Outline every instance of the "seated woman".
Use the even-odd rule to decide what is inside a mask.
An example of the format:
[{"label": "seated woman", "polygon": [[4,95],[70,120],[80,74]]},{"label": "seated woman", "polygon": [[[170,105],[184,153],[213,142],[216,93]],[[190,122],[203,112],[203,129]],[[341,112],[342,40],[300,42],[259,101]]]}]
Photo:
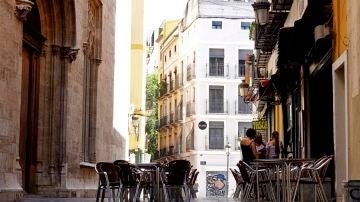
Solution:
[{"label": "seated woman", "polygon": [[254,139],[256,135],[256,130],[251,128],[250,128],[246,131],[246,135],[245,137],[241,139],[240,143],[243,157],[243,161],[248,164],[254,160],[259,158],[259,155],[257,154],[256,147],[254,140]]}]

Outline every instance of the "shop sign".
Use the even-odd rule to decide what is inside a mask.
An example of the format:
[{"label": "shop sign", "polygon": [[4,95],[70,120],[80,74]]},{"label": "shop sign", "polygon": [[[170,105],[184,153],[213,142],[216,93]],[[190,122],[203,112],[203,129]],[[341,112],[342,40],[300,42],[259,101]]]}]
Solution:
[{"label": "shop sign", "polygon": [[253,129],[258,130],[267,130],[268,128],[268,121],[266,120],[259,120],[257,121],[253,121],[252,124]]},{"label": "shop sign", "polygon": [[199,129],[203,130],[207,128],[207,123],[204,121],[200,121],[198,124]]}]

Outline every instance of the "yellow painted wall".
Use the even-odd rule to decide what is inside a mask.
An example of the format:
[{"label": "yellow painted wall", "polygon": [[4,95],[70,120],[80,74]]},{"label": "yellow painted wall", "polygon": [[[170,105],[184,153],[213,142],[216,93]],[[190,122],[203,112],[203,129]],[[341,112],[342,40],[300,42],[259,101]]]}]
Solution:
[{"label": "yellow painted wall", "polygon": [[348,45],[347,24],[347,1],[345,0],[333,0],[333,33],[335,38],[333,48],[334,48],[333,57],[334,61],[346,50]]},{"label": "yellow painted wall", "polygon": [[[144,56],[143,36],[144,14],[144,0],[131,0],[132,4],[131,9],[132,9],[131,20],[131,70],[130,77],[131,75],[130,82],[130,102],[134,107],[136,109],[144,109],[145,104],[144,87],[143,73],[144,74],[143,68]],[[130,121],[130,127],[129,134],[130,132],[129,143],[129,149],[135,149],[139,147],[138,142]],[[143,132],[145,131],[139,130]]]},{"label": "yellow painted wall", "polygon": [[[163,54],[164,50],[164,44],[167,39],[175,28],[176,28],[180,21],[181,20],[164,20],[164,21],[161,26],[162,30],[159,34],[158,38],[156,40],[157,43],[160,51],[158,59],[158,73],[157,71],[158,77],[158,81],[161,82],[165,75],[164,74],[164,58]],[[162,133],[158,132],[158,150],[162,149],[163,146],[165,141],[161,141],[161,137],[160,139],[161,134]],[[163,100],[159,100],[158,105],[158,120],[160,120],[162,114],[160,112]]]}]

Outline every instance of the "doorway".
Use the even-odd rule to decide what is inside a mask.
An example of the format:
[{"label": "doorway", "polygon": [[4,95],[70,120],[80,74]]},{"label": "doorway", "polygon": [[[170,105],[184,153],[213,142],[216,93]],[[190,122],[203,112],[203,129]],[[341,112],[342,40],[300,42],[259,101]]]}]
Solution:
[{"label": "doorway", "polygon": [[36,3],[23,24],[23,37],[22,60],[21,88],[20,123],[19,150],[20,163],[22,175],[22,185],[25,192],[30,193],[35,193],[36,191],[37,150],[38,128],[39,95],[40,59],[41,48],[45,38],[41,35],[40,24],[40,18]]},{"label": "doorway", "polygon": [[34,192],[35,184],[36,167],[37,131],[38,109],[38,94],[39,74],[38,55],[34,51],[27,47],[23,47],[22,54],[22,73],[21,96],[21,104],[20,127],[20,143],[19,147],[20,157],[20,164],[22,172],[22,177],[23,187],[25,191],[30,193]]}]

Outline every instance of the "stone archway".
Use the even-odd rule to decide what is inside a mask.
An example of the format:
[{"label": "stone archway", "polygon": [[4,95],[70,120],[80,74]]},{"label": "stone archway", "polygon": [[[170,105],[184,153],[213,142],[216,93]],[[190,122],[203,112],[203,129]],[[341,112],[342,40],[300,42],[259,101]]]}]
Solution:
[{"label": "stone archway", "polygon": [[65,185],[64,173],[66,158],[65,147],[66,149],[65,127],[66,89],[67,85],[66,72],[70,64],[76,57],[78,50],[72,47],[76,44],[76,28],[74,0],[55,0],[51,1],[47,0],[16,0],[16,4],[17,17],[23,21],[22,71],[21,104],[19,147],[19,163],[21,167],[22,181],[23,188],[26,192],[35,193],[40,193],[58,189]]}]

